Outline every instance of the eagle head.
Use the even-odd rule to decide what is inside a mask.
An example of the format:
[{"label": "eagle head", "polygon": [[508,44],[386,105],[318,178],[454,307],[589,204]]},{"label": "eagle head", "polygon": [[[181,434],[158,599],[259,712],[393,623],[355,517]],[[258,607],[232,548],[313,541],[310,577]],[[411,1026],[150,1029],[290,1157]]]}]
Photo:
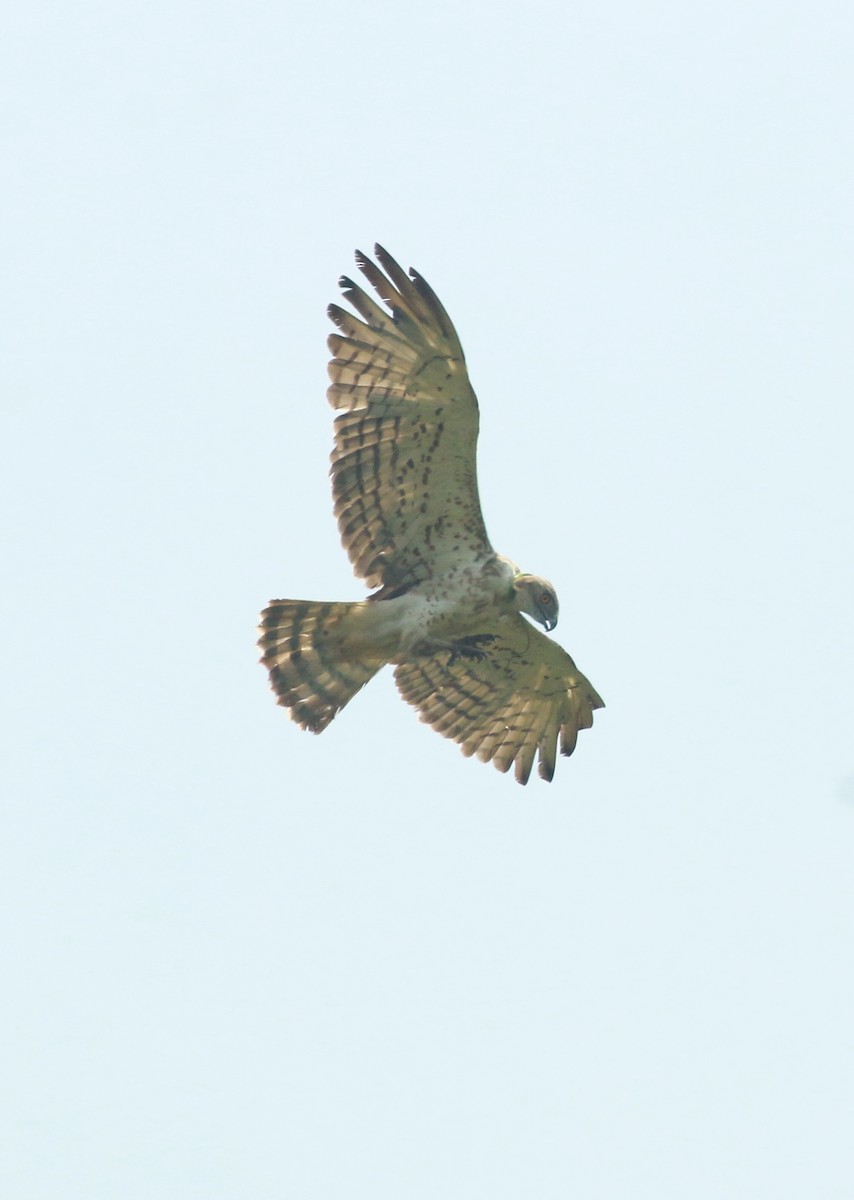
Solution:
[{"label": "eagle head", "polygon": [[531,617],[549,631],[553,630],[557,625],[559,608],[558,600],[553,586],[547,581],[540,577],[525,573],[519,573],[514,577],[513,586],[520,611]]}]

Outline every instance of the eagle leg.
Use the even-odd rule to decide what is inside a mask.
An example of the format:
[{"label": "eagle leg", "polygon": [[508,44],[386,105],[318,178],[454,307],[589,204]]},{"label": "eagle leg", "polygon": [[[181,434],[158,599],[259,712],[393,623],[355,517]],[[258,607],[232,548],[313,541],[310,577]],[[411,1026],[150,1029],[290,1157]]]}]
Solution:
[{"label": "eagle leg", "polygon": [[480,643],[489,643],[495,640],[496,634],[483,634],[479,635],[470,635],[449,643],[450,655],[447,666],[451,666],[460,658],[475,660],[483,660],[486,656],[486,651],[480,647]]}]

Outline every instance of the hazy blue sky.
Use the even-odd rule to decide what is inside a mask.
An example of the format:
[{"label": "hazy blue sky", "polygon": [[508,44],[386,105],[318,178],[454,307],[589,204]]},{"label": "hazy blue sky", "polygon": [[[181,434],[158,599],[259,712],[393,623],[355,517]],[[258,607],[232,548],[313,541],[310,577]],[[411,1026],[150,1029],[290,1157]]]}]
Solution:
[{"label": "hazy blue sky", "polygon": [[[86,3],[17,2],[5,15],[0,54],[3,93],[0,477],[4,483],[2,789],[3,942],[0,1192],[11,1200],[562,1200],[849,1200],[854,1194],[854,355],[853,351],[854,17],[850,4],[738,0],[566,3]],[[423,727],[383,674],[317,739],[299,731],[275,705],[254,647],[256,615],[270,597],[360,598],[330,512],[325,310],[353,253],[377,240],[431,281],[458,326],[481,403],[480,483],[487,524],[497,549],[554,581],[562,604],[557,635],[609,704],[551,784],[517,785]]]}]

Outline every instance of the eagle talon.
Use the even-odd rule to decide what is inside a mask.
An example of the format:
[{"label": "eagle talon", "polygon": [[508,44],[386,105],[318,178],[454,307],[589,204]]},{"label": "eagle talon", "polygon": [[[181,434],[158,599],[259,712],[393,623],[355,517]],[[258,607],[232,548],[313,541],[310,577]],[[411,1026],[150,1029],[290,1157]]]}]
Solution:
[{"label": "eagle talon", "polygon": [[452,643],[450,656],[447,665],[451,666],[460,658],[478,661],[487,658],[486,651],[480,648],[479,643],[489,643],[495,640],[496,635],[483,634],[481,635],[470,635]]}]

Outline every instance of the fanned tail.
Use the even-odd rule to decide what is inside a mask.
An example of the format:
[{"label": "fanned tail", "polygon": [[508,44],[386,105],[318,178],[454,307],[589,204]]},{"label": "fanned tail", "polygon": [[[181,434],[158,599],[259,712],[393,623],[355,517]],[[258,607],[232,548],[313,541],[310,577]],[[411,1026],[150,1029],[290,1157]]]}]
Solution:
[{"label": "fanned tail", "polygon": [[357,625],[364,604],[282,600],[275,600],[263,611],[258,644],[263,651],[261,661],[269,671],[271,685],[277,696],[277,702],[288,709],[293,720],[304,728],[319,734],[384,664],[382,660],[366,661],[348,657],[343,649],[352,628]]}]

